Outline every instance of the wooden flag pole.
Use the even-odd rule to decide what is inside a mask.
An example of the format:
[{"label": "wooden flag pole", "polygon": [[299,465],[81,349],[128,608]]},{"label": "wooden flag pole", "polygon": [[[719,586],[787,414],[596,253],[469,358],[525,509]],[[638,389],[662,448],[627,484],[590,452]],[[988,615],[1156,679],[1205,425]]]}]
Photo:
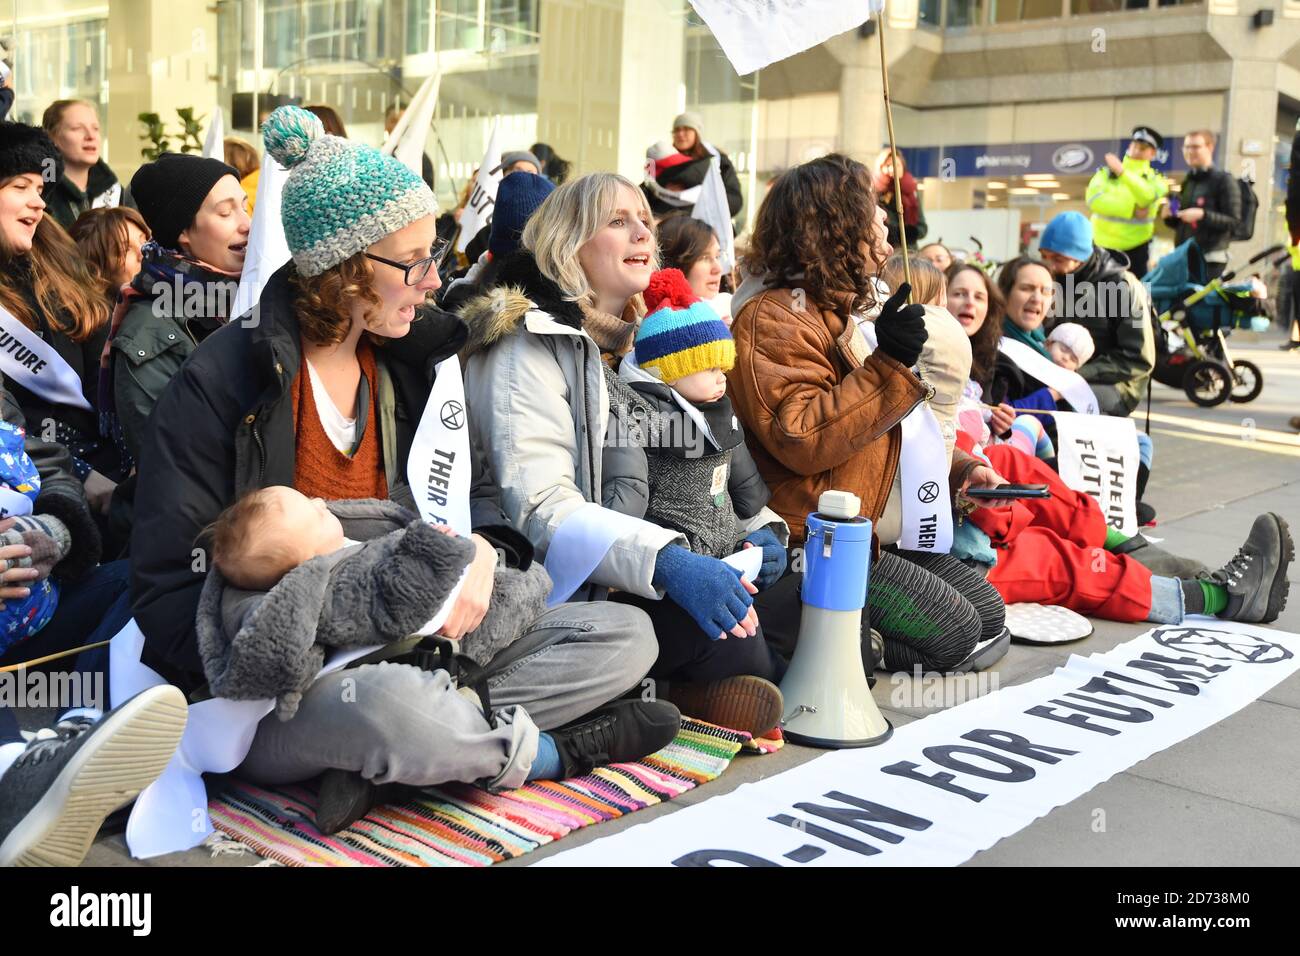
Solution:
[{"label": "wooden flag pole", "polygon": [[901,192],[902,184],[895,161],[900,157],[897,148],[893,121],[885,41],[885,13],[883,2],[878,15],[878,25],[877,32],[879,43],[884,103],[890,152],[889,160],[894,184],[894,196],[903,262],[905,280],[910,286],[912,282]]}]

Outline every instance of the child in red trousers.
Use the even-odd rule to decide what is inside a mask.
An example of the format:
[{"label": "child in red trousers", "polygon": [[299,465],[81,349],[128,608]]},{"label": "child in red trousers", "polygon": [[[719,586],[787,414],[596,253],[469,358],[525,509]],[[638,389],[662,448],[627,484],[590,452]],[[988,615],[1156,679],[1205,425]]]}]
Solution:
[{"label": "child in red trousers", "polygon": [[[1242,549],[1218,571],[1196,577],[1167,577],[1155,574],[1128,553],[1134,540],[1108,527],[1098,504],[1087,494],[1069,489],[1048,464],[1009,445],[993,445],[982,449],[993,468],[1012,484],[1048,484],[1050,499],[1017,499],[1004,506],[979,508],[966,518],[989,536],[997,561],[986,577],[1007,603],[1028,602],[1063,606],[1083,614],[1124,622],[1179,623],[1186,614],[1209,614],[1242,622],[1269,623],[1284,609],[1288,592],[1287,571],[1295,550],[1286,521],[1272,512],[1258,516]],[[973,451],[971,436],[959,431],[958,444]]]}]

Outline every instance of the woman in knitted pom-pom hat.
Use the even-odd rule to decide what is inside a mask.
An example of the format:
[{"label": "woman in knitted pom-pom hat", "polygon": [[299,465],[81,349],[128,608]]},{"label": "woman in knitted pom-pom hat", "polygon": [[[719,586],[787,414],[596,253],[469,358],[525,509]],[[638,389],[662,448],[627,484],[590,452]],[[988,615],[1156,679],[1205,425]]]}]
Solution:
[{"label": "woman in knitted pom-pom hat", "polygon": [[[415,493],[408,482],[408,459],[436,377],[459,374],[455,364],[438,369],[466,340],[462,323],[425,302],[439,287],[434,195],[415,173],[369,146],[325,134],[316,116],[289,105],[274,111],[261,129],[268,154],[289,170],[282,193],[282,223],[292,260],[270,278],[254,310],[211,335],[176,375],[154,410],[140,465],[137,514],[132,543],[137,620],[146,638],[145,662],[188,689],[205,682],[195,623],[205,578],[194,572],[194,538],[227,507],[253,490],[280,484],[319,499],[389,499],[415,511]],[[486,666],[493,710],[488,716],[444,678],[403,663],[357,669],[358,703],[346,703],[319,681],[306,691],[293,721],[262,720],[245,763],[257,780],[284,783],[331,771],[331,794],[356,794],[380,783],[430,784],[458,780],[517,786],[540,754],[539,731],[575,720],[629,689],[643,676],[653,654],[648,624],[621,608],[563,608],[542,615],[506,653]],[[477,628],[486,613],[499,551],[513,564],[527,565],[532,549],[501,515],[491,483],[474,462],[453,462],[447,471],[474,481],[471,497],[474,555],[439,634],[455,639]],[[432,411],[452,429],[478,414],[447,401]],[[346,534],[360,541],[374,529],[344,525]],[[645,754],[614,750],[613,759],[634,759]],[[229,596],[216,577],[209,589]]]},{"label": "woman in knitted pom-pom hat", "polygon": [[[758,634],[752,596],[758,588],[711,554],[693,554],[685,533],[644,520],[644,495],[606,495],[605,465],[614,456],[624,461],[659,441],[659,417],[614,371],[632,347],[644,306],[642,298],[658,260],[651,211],[642,193],[623,176],[596,172],[558,186],[527,221],[520,250],[502,262],[495,289],[465,305],[462,314],[471,328],[466,377],[472,435],[504,486],[503,509],[545,558],[553,577],[564,577],[575,595],[602,597],[643,608],[654,622],[659,654],[651,671],[659,695],[697,717],[762,735],[780,719],[779,666]],[[713,330],[727,330],[711,311]],[[744,532],[756,531],[767,522],[759,520]],[[692,315],[709,307],[695,302]]]}]

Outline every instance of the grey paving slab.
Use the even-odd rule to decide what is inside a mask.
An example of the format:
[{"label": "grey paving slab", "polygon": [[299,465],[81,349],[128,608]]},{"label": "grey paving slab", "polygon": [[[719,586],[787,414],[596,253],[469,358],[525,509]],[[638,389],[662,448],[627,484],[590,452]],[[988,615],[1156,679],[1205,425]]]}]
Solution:
[{"label": "grey paving slab", "polygon": [[1164,867],[1205,866],[1293,866],[1300,862],[1300,820],[1128,774],[1120,774],[973,857],[966,865],[974,867],[1131,866]]},{"label": "grey paving slab", "polygon": [[[1270,691],[1261,697],[1262,700],[1293,708],[1300,709],[1300,672],[1283,681]],[[1295,745],[1300,749],[1300,742]]]},{"label": "grey paving slab", "polygon": [[1256,701],[1222,721],[1129,769],[1131,774],[1290,817],[1300,820],[1300,710],[1270,702]]}]

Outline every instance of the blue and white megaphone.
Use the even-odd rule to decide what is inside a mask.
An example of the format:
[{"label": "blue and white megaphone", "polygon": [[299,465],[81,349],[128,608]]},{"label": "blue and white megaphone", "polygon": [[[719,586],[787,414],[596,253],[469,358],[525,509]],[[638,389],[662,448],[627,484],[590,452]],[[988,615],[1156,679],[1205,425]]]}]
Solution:
[{"label": "blue and white megaphone", "polygon": [[860,515],[861,505],[857,496],[844,491],[827,491],[819,498],[818,511],[808,517],[802,594],[803,608],[797,648],[781,686],[787,712],[782,724],[784,734],[795,743],[826,748],[864,747],[882,743],[891,736],[894,729],[875,704],[861,660],[861,619],[866,597],[871,552],[872,522]]}]

